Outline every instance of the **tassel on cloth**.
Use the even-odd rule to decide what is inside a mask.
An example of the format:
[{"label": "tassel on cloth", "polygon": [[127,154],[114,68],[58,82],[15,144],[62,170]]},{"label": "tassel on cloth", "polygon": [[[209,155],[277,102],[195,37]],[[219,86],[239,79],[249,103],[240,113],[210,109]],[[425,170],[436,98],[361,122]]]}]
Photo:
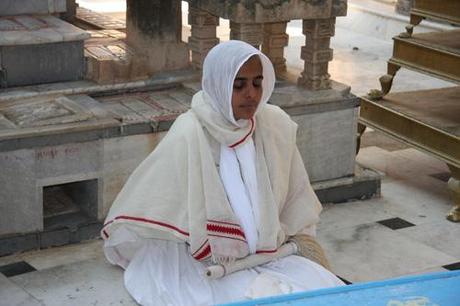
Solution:
[{"label": "tassel on cloth", "polygon": [[298,255],[302,256],[315,262],[321,265],[325,268],[330,271],[330,266],[323,249],[315,239],[314,237],[308,235],[302,234],[293,236],[288,240],[293,242],[297,245],[298,249]]}]

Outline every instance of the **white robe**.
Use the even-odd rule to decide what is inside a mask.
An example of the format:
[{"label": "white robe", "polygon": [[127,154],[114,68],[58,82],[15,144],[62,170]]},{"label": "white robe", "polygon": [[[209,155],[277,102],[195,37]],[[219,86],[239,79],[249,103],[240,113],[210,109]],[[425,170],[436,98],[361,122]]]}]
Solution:
[{"label": "white robe", "polygon": [[[275,77],[271,63],[261,52],[242,42],[230,41],[218,45],[210,51],[205,61],[203,75],[203,89],[194,96],[191,110],[178,118],[168,133],[152,154],[135,170],[111,207],[102,232],[106,257],[112,263],[125,268],[125,286],[136,301],[144,305],[210,305],[269,295],[273,295],[334,286],[343,284],[332,273],[310,260],[293,255],[267,264],[233,273],[218,280],[210,280],[204,277],[205,268],[213,261],[238,259],[253,253],[274,253],[290,236],[303,233],[314,236],[321,206],[312,189],[296,144],[297,125],[278,107],[266,104],[274,87]],[[257,178],[257,196],[251,205],[257,205],[257,238],[250,249],[241,223],[227,194],[217,168],[213,144],[234,148],[244,143],[253,138],[255,154],[254,167]],[[263,67],[263,94],[255,118],[236,122],[232,112],[231,100],[233,81],[239,69],[247,59],[255,55],[260,56]]]},{"label": "white robe", "polygon": [[239,271],[216,280],[209,279],[205,277],[206,264],[194,260],[188,253],[186,245],[170,241],[150,240],[135,255],[126,269],[124,276],[125,286],[134,299],[141,305],[212,305],[253,299],[257,298],[337,286],[344,284],[330,272],[316,263],[305,258],[293,255],[250,269]]}]

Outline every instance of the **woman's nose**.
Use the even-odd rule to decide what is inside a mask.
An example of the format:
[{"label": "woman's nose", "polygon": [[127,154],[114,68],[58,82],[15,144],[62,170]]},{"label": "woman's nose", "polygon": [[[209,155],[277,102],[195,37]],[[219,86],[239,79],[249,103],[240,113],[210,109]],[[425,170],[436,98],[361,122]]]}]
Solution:
[{"label": "woman's nose", "polygon": [[258,89],[252,84],[251,84],[247,86],[246,96],[249,98],[253,98],[252,99],[256,98],[258,93]]}]

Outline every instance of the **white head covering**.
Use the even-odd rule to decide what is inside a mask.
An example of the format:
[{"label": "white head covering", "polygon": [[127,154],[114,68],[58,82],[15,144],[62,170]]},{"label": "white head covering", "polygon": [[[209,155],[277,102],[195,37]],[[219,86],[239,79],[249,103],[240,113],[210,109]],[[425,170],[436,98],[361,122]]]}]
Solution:
[{"label": "white head covering", "polygon": [[234,117],[231,105],[234,79],[241,67],[248,59],[254,55],[258,55],[261,60],[263,69],[263,79],[262,84],[263,92],[262,97],[256,112],[268,101],[273,91],[275,83],[275,75],[273,66],[270,60],[256,48],[242,41],[232,40],[219,44],[210,50],[204,61],[203,69],[202,86],[203,90],[212,102],[212,107],[219,112],[230,122],[235,125],[239,126]]}]

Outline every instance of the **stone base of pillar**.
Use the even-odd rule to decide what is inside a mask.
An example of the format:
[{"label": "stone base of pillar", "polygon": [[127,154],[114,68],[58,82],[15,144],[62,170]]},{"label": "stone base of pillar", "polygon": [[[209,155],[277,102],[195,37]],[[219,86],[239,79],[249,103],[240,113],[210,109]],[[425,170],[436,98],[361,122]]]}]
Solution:
[{"label": "stone base of pillar", "polygon": [[320,182],[353,176],[355,169],[356,139],[359,99],[350,93],[350,87],[332,80],[330,89],[316,91],[297,86],[287,81],[280,81],[280,86],[276,87],[270,102],[279,106],[288,113],[298,126],[297,144],[312,182]]}]

